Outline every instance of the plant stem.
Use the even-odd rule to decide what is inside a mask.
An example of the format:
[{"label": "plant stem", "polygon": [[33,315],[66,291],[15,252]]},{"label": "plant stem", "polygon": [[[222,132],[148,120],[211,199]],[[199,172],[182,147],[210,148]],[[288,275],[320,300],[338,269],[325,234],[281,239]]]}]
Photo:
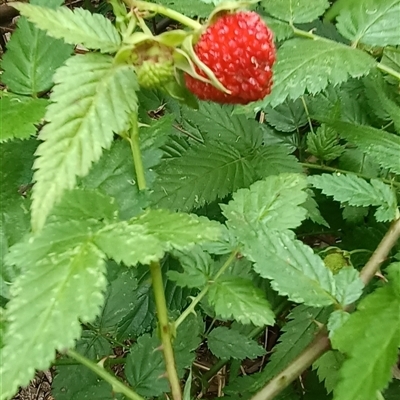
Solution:
[{"label": "plant stem", "polygon": [[204,297],[207,293],[210,287],[216,279],[217,279],[221,276],[234,260],[239,250],[235,249],[214,277],[192,301],[191,303],[177,319],[174,324],[175,330],[191,313],[195,313],[194,310],[196,306]]},{"label": "plant stem", "polygon": [[378,63],[377,66],[377,68],[384,72],[385,72],[390,75],[394,77],[399,80],[400,80],[400,73],[389,67],[381,63]]},{"label": "plant stem", "polygon": [[137,8],[144,11],[144,10],[149,11],[166,16],[194,30],[198,30],[202,28],[202,25],[196,21],[178,12],[163,6],[159,4],[151,3],[145,1],[127,0],[123,0],[125,4],[132,8]]},{"label": "plant stem", "polygon": [[166,366],[167,376],[170,386],[173,400],[182,400],[182,393],[179,379],[175,365],[175,359],[172,344],[172,340],[171,327],[169,321],[164,289],[161,267],[159,262],[150,262],[150,269],[157,313],[163,353]]},{"label": "plant stem", "polygon": [[[372,178],[366,175],[351,171],[342,170],[337,168],[327,166],[323,165],[308,163],[301,163],[301,165],[305,168],[315,169],[320,170],[331,172],[341,173],[346,174],[353,174],[357,175],[357,176],[368,180],[372,179]],[[398,182],[391,180],[383,178],[376,178],[388,184],[398,187],[400,187],[400,182]]]},{"label": "plant stem", "polygon": [[[323,354],[330,349],[330,342],[325,331],[321,331],[314,340],[290,365],[274,378],[259,392],[250,400],[270,400],[284,389],[307,369],[317,359]],[[373,254],[360,273],[361,280],[367,285],[379,269],[381,265],[386,259],[389,253],[400,237],[400,219],[396,219],[392,224]],[[354,305],[349,305],[345,307],[345,311],[351,310]]]},{"label": "plant stem", "polygon": [[143,400],[145,399],[133,391],[127,386],[120,381],[109,373],[103,368],[93,362],[85,357],[74,350],[68,350],[67,354],[72,358],[73,358],[81,364],[93,371],[95,373],[111,385],[114,391],[118,393],[122,393],[124,395],[129,399],[134,400]]},{"label": "plant stem", "polygon": [[146,183],[144,170],[141,153],[140,149],[139,132],[139,128],[138,124],[137,113],[132,116],[133,121],[131,129],[131,134],[128,139],[131,147],[138,185],[139,190],[143,190],[146,189]]}]

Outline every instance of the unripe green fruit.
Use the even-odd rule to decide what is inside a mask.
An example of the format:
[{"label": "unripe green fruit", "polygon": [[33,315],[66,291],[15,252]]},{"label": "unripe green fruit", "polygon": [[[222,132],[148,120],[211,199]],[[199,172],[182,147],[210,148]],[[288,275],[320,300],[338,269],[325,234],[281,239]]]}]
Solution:
[{"label": "unripe green fruit", "polygon": [[346,257],[341,253],[332,253],[327,255],[324,259],[325,266],[331,270],[333,274],[335,274],[339,272],[342,268],[350,266],[349,265],[349,263]]}]

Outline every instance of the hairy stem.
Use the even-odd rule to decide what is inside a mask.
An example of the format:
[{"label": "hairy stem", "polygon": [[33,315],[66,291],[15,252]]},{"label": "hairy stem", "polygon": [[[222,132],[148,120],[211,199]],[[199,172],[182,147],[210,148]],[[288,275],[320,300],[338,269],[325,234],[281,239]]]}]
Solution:
[{"label": "hairy stem", "polygon": [[133,391],[131,389],[101,367],[85,357],[74,350],[69,350],[67,353],[69,356],[91,370],[111,385],[114,392],[121,393],[129,399],[134,400],[143,400],[145,399]]},{"label": "hairy stem", "polygon": [[204,297],[207,293],[210,287],[213,283],[216,280],[222,275],[234,260],[239,250],[235,249],[230,256],[223,265],[213,278],[203,289],[192,301],[191,303],[177,319],[174,324],[176,329],[191,313],[193,313],[196,306]]},{"label": "hairy stem", "polygon": [[163,6],[159,4],[152,3],[145,1],[127,0],[123,0],[126,5],[132,8],[136,8],[142,11],[148,11],[163,15],[188,27],[194,30],[198,30],[202,28],[202,25],[196,21],[178,12]]},{"label": "hairy stem", "polygon": [[[286,368],[278,375],[274,378],[259,392],[250,400],[271,400],[306,370],[317,359],[330,349],[330,342],[325,331],[321,331],[310,345]],[[400,237],[400,219],[396,219],[392,224],[373,254],[360,273],[360,279],[367,285],[378,271],[382,264],[386,259],[389,253]],[[354,306],[350,305],[345,308],[346,311],[351,310]]]},{"label": "hairy stem", "polygon": [[381,63],[378,63],[377,66],[377,68],[386,73],[394,77],[399,80],[400,80],[400,73],[389,67]]},{"label": "hairy stem", "polygon": [[132,126],[130,136],[128,139],[131,147],[138,185],[139,190],[143,190],[146,189],[146,184],[145,175],[142,158],[140,148],[139,133],[139,129],[137,117],[137,114],[134,113]]},{"label": "hairy stem", "polygon": [[172,344],[172,333],[169,321],[162,276],[160,262],[152,262],[150,265],[150,269],[152,280],[152,284],[155,300],[158,321],[163,353],[166,366],[167,376],[170,386],[173,400],[182,400],[182,393],[180,383],[175,364],[175,359]]}]

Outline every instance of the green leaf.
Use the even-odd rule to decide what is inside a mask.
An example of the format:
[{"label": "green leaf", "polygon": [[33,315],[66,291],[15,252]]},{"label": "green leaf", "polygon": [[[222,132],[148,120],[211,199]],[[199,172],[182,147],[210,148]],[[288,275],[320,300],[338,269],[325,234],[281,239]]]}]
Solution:
[{"label": "green leaf", "polygon": [[255,262],[254,269],[261,277],[271,280],[271,287],[280,294],[288,296],[293,301],[312,306],[326,306],[335,303],[335,282],[332,273],[324,264],[321,258],[313,253],[312,249],[301,242],[293,239],[292,235],[283,231],[261,229],[256,233],[250,234],[245,229],[239,239],[244,245],[243,254]]},{"label": "green leaf", "polygon": [[379,207],[375,214],[378,221],[392,221],[397,216],[397,200],[395,195],[391,188],[378,179],[371,179],[370,183],[354,174],[349,174],[345,175],[337,173],[335,174],[329,174],[315,175],[308,178],[312,185],[322,190],[323,193],[329,196],[333,196],[336,201],[359,207],[365,207],[370,205]]},{"label": "green leaf", "polygon": [[79,338],[81,331],[80,322],[92,322],[96,316],[103,301],[103,292],[106,286],[104,262],[101,253],[91,243],[84,243],[55,256],[50,254],[39,262],[29,268],[13,285],[12,297],[7,306],[6,316],[9,321],[4,338],[5,346],[2,350],[2,355],[8,362],[1,367],[0,374],[2,385],[2,392],[1,399],[9,398],[17,391],[18,387],[27,385],[34,375],[35,369],[42,370],[47,369],[55,356],[55,350],[62,351],[66,348],[73,347],[75,339]]},{"label": "green leaf", "polygon": [[[1,67],[4,71],[1,77],[3,82],[8,86],[9,90],[15,93],[29,95],[34,95],[48,91],[53,86],[52,77],[56,69],[59,67],[69,58],[73,51],[73,47],[64,43],[63,41],[52,38],[46,35],[44,31],[40,30],[24,17],[20,17],[18,21],[16,29],[7,45],[7,51],[4,53]],[[55,0],[50,2],[46,0],[32,0],[32,4],[44,5],[47,7],[56,7],[63,2],[60,0]],[[51,57],[47,56],[51,53]]]},{"label": "green leaf", "polygon": [[327,326],[329,333],[329,338],[331,338],[339,328],[341,328],[345,322],[349,319],[350,315],[348,312],[339,309],[332,312],[330,316],[328,321]]},{"label": "green leaf", "polygon": [[279,42],[289,38],[293,36],[293,30],[290,25],[286,22],[267,16],[262,16],[263,19],[269,28],[273,31],[275,40]]},{"label": "green leaf", "polygon": [[66,7],[62,7],[55,9],[19,3],[13,6],[18,9],[22,15],[39,28],[46,31],[48,35],[58,39],[62,39],[66,42],[72,44],[81,44],[90,49],[99,50],[104,53],[117,51],[121,43],[121,39],[118,32],[109,20],[100,14],[92,14],[88,11],[82,8],[74,8],[74,11]]},{"label": "green leaf", "polygon": [[[311,94],[315,94],[326,88],[328,84],[337,85],[345,81],[350,77],[356,78],[368,74],[375,64],[375,60],[364,52],[339,43],[318,40],[292,39],[284,43],[279,49],[277,55],[277,62],[274,66],[274,85],[271,94],[260,102],[254,103],[255,107],[264,107],[268,105],[274,107],[284,102],[287,98],[295,100],[307,92]],[[308,53],[308,57],[303,56]]]},{"label": "green leaf", "polygon": [[263,0],[262,5],[267,12],[274,17],[292,23],[304,23],[313,21],[323,14],[325,10],[329,7],[329,2],[326,0],[274,0],[273,2],[268,0]]},{"label": "green leaf", "polygon": [[305,176],[298,174],[281,174],[276,176],[271,176],[255,183],[251,185],[249,189],[241,189],[234,193],[233,198],[227,205],[221,205],[222,212],[228,220],[228,226],[235,231],[240,231],[243,225],[249,225],[255,230],[260,226],[264,226],[270,229],[284,230],[297,228],[307,215],[307,211],[299,205],[305,202],[308,196],[305,190],[307,186],[307,180]]},{"label": "green leaf", "polygon": [[323,217],[318,207],[318,203],[317,203],[314,198],[314,194],[311,190],[307,190],[309,195],[307,199],[302,205],[302,207],[306,209],[308,213],[308,218],[313,222],[317,224],[325,226],[329,228],[330,227],[328,223]]},{"label": "green leaf", "polygon": [[340,33],[354,43],[362,43],[373,46],[384,47],[388,45],[400,45],[400,31],[398,25],[398,21],[400,10],[400,0],[360,0],[362,1],[352,2],[346,8],[342,8],[337,19],[337,27]]},{"label": "green leaf", "polygon": [[93,162],[98,161],[104,148],[109,148],[112,142],[114,132],[120,133],[127,128],[130,114],[137,110],[137,99],[135,91],[138,89],[132,65],[114,65],[112,57],[91,53],[70,58],[66,64],[58,70],[54,77],[56,85],[51,96],[52,103],[48,108],[45,119],[50,122],[45,125],[39,136],[44,142],[39,146],[34,167],[36,171],[34,177],[36,181],[33,192],[32,215],[32,224],[34,232],[42,228],[46,218],[52,207],[60,198],[65,189],[72,189],[76,183],[76,176],[86,176]]},{"label": "green leaf", "polygon": [[359,276],[359,272],[352,267],[343,267],[334,277],[336,284],[336,297],[340,304],[344,306],[351,304],[357,300],[362,294],[364,287],[364,285]]},{"label": "green leaf", "polygon": [[309,132],[307,136],[307,151],[315,156],[321,160],[330,161],[335,159],[341,156],[344,151],[344,147],[341,145],[339,145],[338,135],[335,130],[323,124],[315,132]]},{"label": "green leaf", "polygon": [[[383,55],[381,61],[382,64],[391,68],[398,72],[400,72],[400,52],[399,47],[395,48],[386,47],[383,52]],[[393,84],[397,84],[398,83],[398,79],[390,75],[386,75],[385,78],[387,81]]]},{"label": "green leaf", "polygon": [[0,99],[0,108],[2,112],[2,125],[0,133],[0,143],[12,139],[26,139],[35,134],[37,129],[35,125],[40,123],[44,116],[46,107],[48,104],[48,100],[18,96],[9,96],[3,94]]},{"label": "green leaf", "polygon": [[314,362],[313,367],[314,370],[317,370],[318,377],[321,383],[323,381],[328,394],[332,392],[336,386],[339,380],[339,371],[345,359],[345,358],[339,351],[330,350],[319,358],[318,360]]},{"label": "green leaf", "polygon": [[353,123],[341,122],[338,121],[333,123],[329,123],[332,127],[336,129],[340,136],[350,142],[355,144],[360,149],[383,167],[388,169],[395,173],[400,174],[400,164],[398,159],[398,155],[400,151],[400,137],[378,129],[368,126],[352,124]]},{"label": "green leaf", "polygon": [[[400,344],[400,312],[400,263],[395,263],[387,268],[389,284],[376,290],[361,301],[356,312],[352,314],[346,323],[336,331],[332,338],[333,347],[348,355],[340,371],[341,379],[334,391],[336,400],[357,400],[373,398],[378,390],[384,389],[391,378],[391,370],[398,357],[398,348]],[[371,329],[371,327],[379,327],[379,329]]]},{"label": "green leaf", "polygon": [[211,13],[214,8],[213,4],[211,4],[211,1],[193,0],[193,2],[189,3],[185,0],[158,0],[158,3],[162,4],[188,16],[192,17],[196,16],[205,18]]},{"label": "green leaf", "polygon": [[216,314],[222,317],[228,319],[232,318],[244,324],[252,323],[257,326],[274,325],[275,318],[268,302],[265,298],[264,293],[253,285],[252,281],[246,279],[227,276],[219,279],[211,286],[209,293],[209,303],[214,306]]},{"label": "green leaf", "polygon": [[208,347],[215,356],[222,359],[228,359],[232,358],[242,360],[246,358],[253,359],[266,354],[265,349],[252,339],[251,339],[235,330],[224,327],[217,327],[211,331],[207,338]]}]

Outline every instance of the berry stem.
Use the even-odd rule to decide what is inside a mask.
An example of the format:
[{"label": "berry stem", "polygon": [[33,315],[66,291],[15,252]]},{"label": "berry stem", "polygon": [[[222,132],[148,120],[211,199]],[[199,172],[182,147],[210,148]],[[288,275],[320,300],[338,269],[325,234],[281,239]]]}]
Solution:
[{"label": "berry stem", "polygon": [[141,153],[140,148],[139,133],[139,129],[137,117],[137,113],[132,116],[132,125],[129,140],[131,147],[138,185],[139,190],[143,190],[146,189],[146,183],[144,170]]},{"label": "berry stem", "polygon": [[146,1],[128,0],[123,0],[126,5],[132,8],[136,8],[145,11],[149,11],[166,16],[194,30],[198,30],[202,28],[202,25],[198,22],[180,13],[169,8],[163,6],[159,4],[151,3]]}]

